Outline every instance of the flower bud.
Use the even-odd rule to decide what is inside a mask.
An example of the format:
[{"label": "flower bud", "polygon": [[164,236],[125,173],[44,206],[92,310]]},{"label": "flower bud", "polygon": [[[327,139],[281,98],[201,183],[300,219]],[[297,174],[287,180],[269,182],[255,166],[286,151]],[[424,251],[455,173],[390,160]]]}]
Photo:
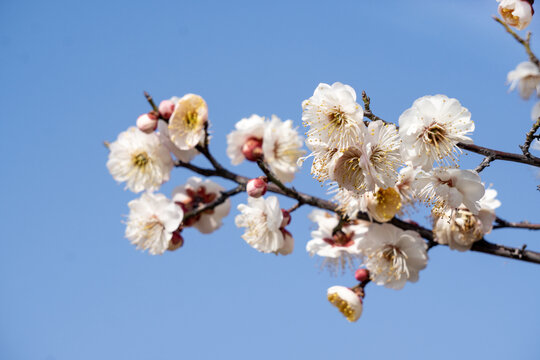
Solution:
[{"label": "flower bud", "polygon": [[242,147],[242,153],[246,159],[250,161],[254,161],[254,162],[261,158],[262,158],[263,153],[262,146],[262,139],[252,137],[248,139],[247,139],[243,146]]},{"label": "flower bud", "polygon": [[175,107],[175,105],[173,101],[169,100],[162,100],[159,106],[159,113],[160,115],[163,119],[168,120],[171,116],[174,111]]},{"label": "flower bud", "polygon": [[281,209],[282,215],[283,215],[283,219],[280,227],[283,228],[289,224],[290,224],[291,220],[291,216],[289,212],[287,210]]},{"label": "flower bud", "polygon": [[172,237],[169,242],[168,250],[171,251],[177,250],[178,249],[183,246],[184,242],[184,240],[183,238],[178,231],[174,231],[176,232],[173,232]]},{"label": "flower bud", "polygon": [[267,182],[261,177],[257,178],[255,178],[248,181],[246,188],[247,192],[250,197],[258,198],[262,196],[266,193],[267,189]]},{"label": "flower bud", "polygon": [[144,114],[138,117],[136,124],[139,130],[146,133],[151,133],[157,128],[158,122],[158,118],[154,112],[149,112],[151,113]]},{"label": "flower bud", "polygon": [[360,268],[356,270],[355,275],[356,280],[360,281],[358,282],[363,282],[368,280],[369,278],[369,272],[368,270],[363,268]]}]

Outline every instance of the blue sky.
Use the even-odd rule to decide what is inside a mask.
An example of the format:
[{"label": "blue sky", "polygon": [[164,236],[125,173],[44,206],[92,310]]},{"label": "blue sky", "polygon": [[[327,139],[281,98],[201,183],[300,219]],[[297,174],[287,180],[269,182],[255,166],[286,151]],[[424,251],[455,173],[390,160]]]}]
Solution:
[{"label": "blue sky", "polygon": [[[192,229],[185,231],[186,245],[180,250],[159,257],[137,251],[123,236],[122,216],[128,213],[127,202],[137,196],[115,183],[105,168],[107,153],[101,141],[115,139],[118,133],[133,125],[138,115],[149,110],[141,92],[148,90],[157,100],[192,92],[206,98],[214,135],[211,146],[218,159],[227,165],[225,136],[238,120],[254,113],[291,119],[301,128],[301,101],[311,96],[318,83],[340,81],[369,93],[374,113],[392,122],[420,96],[439,93],[458,98],[471,112],[476,124],[475,143],[517,153],[531,122],[529,113],[534,101],[523,101],[505,85],[506,73],[526,58],[524,51],[489,17],[496,12],[496,1],[303,1],[293,2],[213,1],[54,1],[3,1],[0,5],[0,96],[3,114],[0,147],[4,166],[0,180],[2,241],[0,263],[0,359],[243,359],[356,358],[395,359],[437,358],[539,359],[539,266],[475,253],[456,253],[444,247],[434,249],[419,282],[398,291],[370,285],[367,289],[364,312],[358,323],[350,324],[326,302],[327,287],[355,283],[350,273],[336,278],[318,269],[319,263],[303,250],[312,226],[307,219],[308,207],[295,211],[290,229],[296,240],[296,251],[286,258],[257,253],[240,238],[241,230],[233,226],[234,207],[246,197],[239,194],[223,229],[205,237]],[[497,213],[505,219],[539,221],[536,171],[526,166],[496,162],[482,173],[483,180],[494,185],[503,204]],[[498,230],[487,236],[490,241],[540,250],[538,234],[526,231]],[[324,191],[304,168],[294,184],[303,191],[324,196]],[[176,169],[162,191],[169,196],[173,187],[183,183],[190,173]],[[540,53],[540,21],[532,20],[533,48]],[[462,166],[472,168],[481,161],[479,155],[463,155]],[[236,172],[252,176],[259,175],[252,163],[235,167]],[[282,200],[283,208],[293,203]]]}]

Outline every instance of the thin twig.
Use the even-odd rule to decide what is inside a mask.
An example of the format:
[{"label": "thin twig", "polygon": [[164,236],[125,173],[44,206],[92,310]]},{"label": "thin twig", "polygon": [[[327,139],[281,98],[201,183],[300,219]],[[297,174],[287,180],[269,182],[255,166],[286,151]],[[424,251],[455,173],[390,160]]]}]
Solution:
[{"label": "thin twig", "polygon": [[528,157],[524,155],[517,154],[505,152],[500,151],[476,145],[472,144],[458,143],[457,145],[462,149],[466,150],[486,156],[491,156],[495,160],[502,160],[520,163],[526,164],[538,167],[540,167],[540,158],[533,156],[532,155]]},{"label": "thin twig", "polygon": [[221,193],[220,197],[209,203],[199,208],[186,213],[183,219],[184,223],[191,218],[200,215],[206,211],[211,210],[225,202],[228,198],[245,190],[245,186],[241,184],[234,188],[228,191],[222,192]]},{"label": "thin twig", "polygon": [[144,95],[146,99],[150,105],[152,107],[153,111],[157,112],[159,115],[159,111],[158,108],[154,102],[152,97],[148,92],[144,91]]},{"label": "thin twig", "polygon": [[491,162],[495,160],[494,156],[492,155],[487,155],[482,161],[475,169],[476,172],[479,173],[485,169],[487,167],[489,167]]},{"label": "thin twig", "polygon": [[540,61],[535,55],[532,51],[530,47],[530,40],[531,34],[529,31],[527,34],[527,38],[525,39],[522,38],[514,31],[502,20],[499,18],[493,15],[493,19],[504,27],[509,34],[514,37],[514,39],[524,46],[525,50],[526,51],[530,61],[535,64],[536,64],[537,67],[540,67]]},{"label": "thin twig", "polygon": [[524,144],[519,146],[525,156],[530,158],[531,156],[529,149],[533,140],[538,137],[536,136],[535,135],[536,131],[540,128],[540,116],[533,125],[530,131],[526,134],[526,138]]},{"label": "thin twig", "polygon": [[540,224],[536,224],[528,222],[529,221],[514,222],[510,222],[503,219],[499,217],[496,217],[495,221],[496,223],[493,227],[493,229],[508,228],[518,228],[532,230],[540,230]]},{"label": "thin twig", "polygon": [[287,210],[288,213],[292,213],[293,212],[303,205],[301,202],[298,202],[295,204]]}]

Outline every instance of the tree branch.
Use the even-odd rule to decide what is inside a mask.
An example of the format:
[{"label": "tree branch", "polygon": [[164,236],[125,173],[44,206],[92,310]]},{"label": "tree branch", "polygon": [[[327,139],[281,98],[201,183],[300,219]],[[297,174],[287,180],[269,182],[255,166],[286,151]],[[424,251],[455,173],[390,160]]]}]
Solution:
[{"label": "tree branch", "polygon": [[221,193],[220,197],[209,203],[204,206],[186,213],[182,221],[185,222],[191,218],[199,215],[203,213],[208,210],[211,210],[225,202],[228,198],[245,190],[245,185],[241,184],[236,187],[228,191],[222,192]]},{"label": "tree branch", "polygon": [[493,227],[493,229],[508,228],[518,228],[532,230],[540,230],[540,224],[534,224],[527,221],[515,222],[510,222],[503,219],[499,217],[496,217],[495,221],[496,223]]},{"label": "tree branch", "polygon": [[502,160],[520,163],[526,164],[538,167],[540,167],[540,158],[533,156],[528,156],[500,151],[476,145],[472,144],[458,143],[458,146],[463,149],[479,154],[483,155],[487,157],[489,156],[494,159],[491,161],[498,160]]},{"label": "tree branch", "polygon": [[526,138],[524,144],[520,146],[520,147],[522,151],[525,156],[530,158],[532,156],[529,151],[529,149],[533,140],[534,140],[536,131],[540,128],[540,116],[533,125],[530,131],[526,134]]},{"label": "tree branch", "polygon": [[509,34],[517,41],[522,45],[524,46],[525,50],[526,51],[530,61],[540,68],[540,61],[535,55],[532,51],[530,47],[530,42],[531,34],[529,31],[527,34],[527,38],[525,39],[522,38],[515,32],[503,21],[499,18],[495,16],[494,15],[493,19],[504,27]]}]

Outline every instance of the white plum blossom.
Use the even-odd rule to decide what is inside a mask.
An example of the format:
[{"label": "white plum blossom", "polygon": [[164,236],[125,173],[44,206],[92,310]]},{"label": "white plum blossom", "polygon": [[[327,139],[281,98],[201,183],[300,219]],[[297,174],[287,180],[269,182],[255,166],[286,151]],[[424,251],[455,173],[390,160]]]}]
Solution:
[{"label": "white plum blossom", "polygon": [[414,181],[418,172],[420,171],[420,167],[414,167],[411,162],[407,162],[405,167],[402,168],[399,172],[399,178],[396,184],[396,188],[401,196],[401,201],[403,205],[412,204],[415,200],[416,196],[412,187]]},{"label": "white plum blossom", "polygon": [[364,264],[369,271],[371,280],[378,285],[383,285],[397,290],[402,288],[407,281],[414,282],[418,280],[419,271],[426,267],[428,258],[427,253],[427,246],[418,233],[410,230],[405,231],[389,224],[378,224],[372,223],[360,244],[364,257]]},{"label": "white plum blossom", "polygon": [[296,129],[292,128],[292,120],[287,120],[282,122],[277,116],[273,115],[270,122],[266,126],[264,131],[262,148],[265,162],[266,162],[279,180],[283,182],[289,182],[293,180],[295,174],[298,170],[297,162],[301,156],[305,154],[305,151],[301,149],[303,142]]},{"label": "white plum blossom", "polygon": [[481,182],[480,176],[473,170],[450,169],[444,168],[437,168],[429,172],[420,171],[414,181],[413,186],[419,198],[434,206],[433,212],[439,216],[447,210],[458,209],[462,203],[472,213],[476,215],[480,208],[479,201],[484,195],[485,189]]},{"label": "white plum blossom", "polygon": [[381,121],[370,122],[359,145],[346,149],[335,161],[329,171],[331,179],[335,181],[342,187],[348,190],[361,194],[367,191],[374,191],[377,186],[384,188],[391,187],[395,185],[398,178],[398,169],[401,164],[401,159],[399,151],[400,147],[400,140],[395,126],[385,124]]},{"label": "white plum blossom", "polygon": [[376,191],[365,193],[368,215],[373,219],[379,222],[388,222],[399,212],[402,207],[401,196],[397,189],[394,187],[389,187],[387,188],[377,188]]},{"label": "white plum blossom", "polygon": [[458,142],[472,143],[471,139],[466,135],[474,131],[475,126],[469,111],[461,105],[457,99],[449,98],[444,95],[423,96],[414,102],[411,108],[404,111],[399,118],[399,134],[402,140],[402,156],[404,161],[410,161],[413,167],[420,166],[426,171],[432,169],[434,161],[440,164],[456,163],[457,157],[461,151],[457,146]]},{"label": "white plum blossom", "polygon": [[342,286],[331,286],[327,291],[327,297],[330,303],[337,307],[340,312],[344,315],[349,322],[353,322],[357,321],[360,317],[363,309],[361,297],[357,293],[350,289],[346,287]]},{"label": "white plum blossom", "polygon": [[304,101],[302,105],[303,111],[302,120],[305,126],[309,126],[307,143],[323,144],[330,148],[335,148],[343,150],[355,145],[360,142],[365,128],[363,121],[363,110],[356,101],[356,92],[352,87],[338,82],[331,85],[321,83],[315,90],[313,96],[309,99]]},{"label": "white plum blossom", "polygon": [[499,3],[498,7],[498,11],[505,23],[511,26],[515,27],[519,30],[523,30],[528,26],[532,19],[533,12],[532,5],[526,0],[497,0]]},{"label": "white plum blossom", "polygon": [[199,154],[199,151],[194,148],[187,150],[181,150],[171,141],[170,137],[167,123],[162,120],[158,120],[158,135],[161,141],[167,148],[175,157],[177,159],[183,162],[190,162],[193,158]]},{"label": "white plum blossom", "polygon": [[368,228],[369,223],[362,221],[354,221],[343,225],[342,229],[334,234],[333,233],[334,228],[339,224],[339,217],[317,209],[310,214],[309,218],[318,225],[318,229],[311,232],[312,239],[306,245],[306,250],[311,256],[316,255],[324,258],[323,266],[334,272],[339,269],[344,270],[348,265],[351,269],[355,265],[355,261],[360,259],[361,254],[359,243]]},{"label": "white plum blossom", "polygon": [[241,236],[248,244],[257,250],[264,253],[277,253],[285,245],[283,232],[280,230],[283,217],[277,197],[273,196],[265,198],[256,198],[248,197],[248,204],[242,204],[238,205],[238,209],[241,213],[235,217],[235,222],[236,226],[246,228],[245,233]]},{"label": "white plum blossom", "polygon": [[477,215],[472,214],[468,209],[463,206],[454,211],[448,210],[444,217],[436,218],[434,222],[434,228],[435,240],[439,243],[448,245],[452,250],[465,251],[470,250],[473,244],[492,230],[493,222],[496,218],[495,209],[501,205],[500,201],[496,199],[497,192],[493,189],[486,189],[485,194],[479,202],[480,209]]},{"label": "white plum blossom", "polygon": [[265,128],[265,118],[254,114],[247,118],[243,118],[235,124],[235,130],[227,135],[227,154],[233,165],[239,165],[245,158],[242,150],[244,146],[249,139],[255,139],[262,141]]},{"label": "white plum blossom", "polygon": [[[219,198],[221,194],[225,189],[218,184],[208,179],[204,180],[198,177],[190,177],[186,184],[176,187],[172,193],[172,198],[175,203],[181,207],[185,213],[199,209]],[[184,226],[193,226],[202,233],[207,234],[213,232],[222,226],[222,219],[229,214],[231,206],[230,199],[226,199],[223,203],[210,210],[207,210],[200,214],[188,220],[188,223],[184,222]]]},{"label": "white plum blossom", "polygon": [[[349,217],[353,219],[357,217],[358,212],[367,212],[367,202],[366,193],[359,195],[357,193],[350,191],[346,189],[337,187],[337,189],[331,189],[330,192],[335,192],[334,198],[332,199],[338,203],[338,209],[343,213]],[[337,182],[331,187],[337,186]]]},{"label": "white plum blossom", "polygon": [[529,61],[525,61],[520,63],[516,68],[508,73],[507,77],[507,81],[510,85],[509,91],[514,90],[517,86],[520,96],[525,100],[530,98],[535,90],[540,97],[540,69],[533,63]]},{"label": "white plum blossom", "polygon": [[173,234],[179,227],[184,214],[181,208],[162,194],[157,194],[146,192],[138,199],[133,200],[128,203],[130,210],[125,235],[138,249],[148,250],[151,255],[163,254],[169,247]]},{"label": "white plum blossom", "polygon": [[205,135],[205,126],[208,120],[208,110],[207,105],[203,98],[198,95],[192,94],[188,94],[177,100],[174,111],[169,120],[168,128],[171,140],[180,150],[188,150],[193,148],[203,140]]},{"label": "white plum blossom", "polygon": [[329,169],[334,167],[334,163],[341,154],[339,150],[335,148],[330,148],[323,144],[315,144],[306,142],[306,144],[312,152],[306,157],[299,158],[298,165],[301,166],[306,159],[313,156],[313,160],[311,170],[311,175],[318,181],[323,183],[327,181],[331,180]]},{"label": "white plum blossom", "polygon": [[120,133],[116,141],[108,145],[110,151],[107,164],[107,168],[115,180],[119,182],[126,182],[126,188],[136,193],[146,190],[156,191],[164,182],[169,180],[171,170],[174,164],[168,150],[161,142],[157,134],[155,133],[146,134],[135,127],[131,127],[126,131]]}]

